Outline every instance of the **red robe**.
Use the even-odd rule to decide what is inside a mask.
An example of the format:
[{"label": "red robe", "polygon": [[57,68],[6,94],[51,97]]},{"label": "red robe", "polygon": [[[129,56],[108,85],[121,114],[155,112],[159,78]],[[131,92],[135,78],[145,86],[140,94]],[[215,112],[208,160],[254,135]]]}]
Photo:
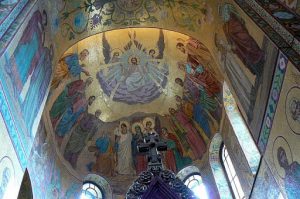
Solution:
[{"label": "red robe", "polygon": [[186,133],[187,142],[188,142],[196,159],[201,159],[204,154],[206,151],[206,145],[203,139],[199,133],[193,125],[191,121],[182,111],[178,111],[177,113],[176,111],[175,117],[176,119],[179,123],[184,129]]},{"label": "red robe", "polygon": [[241,60],[245,65],[251,72],[252,73],[256,75],[260,73],[262,71],[262,67],[260,63],[263,59],[264,57],[264,53],[260,48],[254,39],[249,33],[245,25],[235,14],[231,13],[230,20],[224,24],[223,29],[229,43],[235,47],[232,50]]}]

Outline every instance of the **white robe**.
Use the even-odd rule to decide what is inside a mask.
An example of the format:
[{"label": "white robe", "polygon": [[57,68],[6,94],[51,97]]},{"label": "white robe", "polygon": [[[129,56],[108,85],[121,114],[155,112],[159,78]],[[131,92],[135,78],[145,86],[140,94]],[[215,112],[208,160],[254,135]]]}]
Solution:
[{"label": "white robe", "polygon": [[117,154],[118,160],[116,170],[119,174],[130,175],[134,175],[135,173],[133,166],[132,149],[131,147],[132,135],[128,130],[126,134],[122,134],[119,130],[116,130],[114,134],[117,136],[120,136],[120,139],[118,143],[119,145]]}]

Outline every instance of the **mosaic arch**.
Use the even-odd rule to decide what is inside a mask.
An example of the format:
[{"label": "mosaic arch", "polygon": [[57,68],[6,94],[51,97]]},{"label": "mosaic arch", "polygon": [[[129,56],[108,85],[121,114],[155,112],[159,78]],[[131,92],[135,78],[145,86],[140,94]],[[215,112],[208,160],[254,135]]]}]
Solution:
[{"label": "mosaic arch", "polygon": [[222,137],[220,133],[216,133],[212,139],[210,144],[209,153],[209,160],[212,172],[218,189],[219,193],[221,199],[232,199],[233,197],[230,190],[222,165],[220,158],[220,149],[223,141]]},{"label": "mosaic arch", "polygon": [[245,155],[252,173],[254,174],[257,172],[261,156],[255,143],[251,136],[251,135],[239,111],[236,103],[230,91],[225,81],[223,85],[223,90],[224,104],[225,110],[231,125],[232,125],[233,129],[241,147]]},{"label": "mosaic arch", "polygon": [[175,32],[152,28],[131,28],[105,32],[85,39],[70,48],[61,58],[56,68],[51,86],[51,94],[47,102],[48,120],[51,125],[57,144],[64,158],[77,173],[82,176],[93,173],[106,177],[113,189],[114,193],[121,194],[126,193],[128,187],[141,171],[145,170],[147,166],[146,157],[139,153],[136,147],[146,133],[155,131],[167,142],[169,149],[164,155],[164,165],[169,169],[176,172],[187,166],[200,161],[208,151],[208,145],[212,137],[218,129],[222,113],[222,88],[216,73],[217,68],[212,56],[204,44],[194,38]]}]

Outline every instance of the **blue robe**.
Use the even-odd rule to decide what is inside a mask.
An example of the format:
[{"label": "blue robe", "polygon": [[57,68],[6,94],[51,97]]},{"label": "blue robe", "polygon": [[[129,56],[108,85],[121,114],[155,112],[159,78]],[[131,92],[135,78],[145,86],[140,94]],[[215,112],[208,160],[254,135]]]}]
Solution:
[{"label": "blue robe", "polygon": [[82,68],[80,64],[79,63],[79,59],[78,54],[73,54],[68,56],[67,56],[64,58],[65,62],[68,66],[68,69],[70,73],[74,76],[78,76],[82,72]]},{"label": "blue robe", "polygon": [[300,194],[300,164],[297,162],[293,162],[290,166],[288,171],[286,171],[286,175],[284,179],[285,184],[285,188],[288,199],[294,199],[299,198]]},{"label": "blue robe", "polygon": [[207,117],[208,119],[208,117],[204,109],[200,103],[196,103],[198,104],[194,105],[193,112],[193,116],[194,120],[198,123],[203,130],[204,132],[207,136],[209,139],[211,136],[211,131],[209,123]]},{"label": "blue robe", "polygon": [[110,143],[109,140],[110,139],[106,136],[104,137],[98,138],[96,141],[96,146],[98,149],[98,150],[100,153],[104,153],[108,152],[108,148]]},{"label": "blue robe", "polygon": [[60,136],[62,137],[66,135],[71,129],[75,124],[79,118],[80,116],[86,109],[85,107],[80,108],[77,112],[74,113],[72,109],[72,107],[68,107],[62,116],[62,117],[56,129],[56,133]]}]

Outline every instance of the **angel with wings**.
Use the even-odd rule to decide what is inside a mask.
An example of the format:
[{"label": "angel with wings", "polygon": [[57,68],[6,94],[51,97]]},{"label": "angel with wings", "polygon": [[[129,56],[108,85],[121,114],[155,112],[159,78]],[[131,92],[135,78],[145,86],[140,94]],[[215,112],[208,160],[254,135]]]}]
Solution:
[{"label": "angel with wings", "polygon": [[107,71],[101,69],[97,75],[100,85],[105,94],[109,96],[111,100],[122,102],[129,104],[135,104],[139,103],[144,104],[152,101],[160,96],[164,89],[167,83],[167,77],[169,73],[167,64],[163,59],[163,55],[165,46],[164,39],[164,35],[162,30],[160,30],[159,37],[157,42],[158,56],[154,48],[147,50],[136,38],[136,32],[128,33],[130,40],[122,49],[112,49],[106,38],[105,33],[103,33],[102,41],[103,45],[103,54],[105,58],[105,63],[104,67]]}]

